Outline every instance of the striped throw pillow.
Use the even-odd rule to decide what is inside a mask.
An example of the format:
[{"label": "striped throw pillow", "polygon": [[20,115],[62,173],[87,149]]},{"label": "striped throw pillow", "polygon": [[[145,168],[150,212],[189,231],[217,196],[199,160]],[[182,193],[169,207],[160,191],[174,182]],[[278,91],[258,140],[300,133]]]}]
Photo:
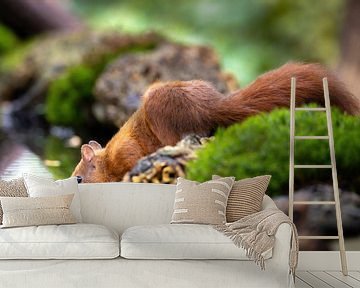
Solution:
[{"label": "striped throw pillow", "polygon": [[186,223],[209,224],[221,224],[226,223],[226,207],[229,195],[235,179],[234,177],[228,177],[220,178],[202,183],[192,181],[179,177],[177,180],[177,187],[175,197],[174,210],[171,223]]},{"label": "striped throw pillow", "polygon": [[[226,212],[226,216],[227,222],[234,222],[244,217],[260,211],[261,209],[263,198],[269,184],[272,175],[265,175],[256,177],[243,179],[235,182],[232,188],[228,199]],[[212,180],[221,179],[221,176],[213,175]]]}]

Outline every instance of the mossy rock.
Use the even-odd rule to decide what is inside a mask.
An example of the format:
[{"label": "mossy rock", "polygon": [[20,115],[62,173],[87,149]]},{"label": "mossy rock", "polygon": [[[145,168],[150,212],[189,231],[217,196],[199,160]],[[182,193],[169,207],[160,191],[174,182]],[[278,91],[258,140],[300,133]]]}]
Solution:
[{"label": "mossy rock", "polygon": [[151,47],[164,40],[156,34],[149,33],[136,35],[129,35],[116,32],[83,30],[68,32],[54,33],[41,36],[31,40],[31,45],[25,45],[25,49],[18,49],[17,53],[11,53],[0,67],[0,93],[3,99],[11,100],[17,97],[17,90],[25,94],[40,82],[44,88],[39,90],[33,97],[41,99],[38,102],[42,101],[48,85],[62,75],[69,69],[75,66],[84,65],[91,67],[103,62],[110,57],[123,51],[127,51],[135,47]]},{"label": "mossy rock", "polygon": [[46,118],[51,124],[78,128],[82,127],[90,122],[94,122],[95,118],[92,115],[92,105],[94,101],[92,92],[97,78],[107,64],[123,53],[135,53],[147,51],[154,48],[155,43],[135,43],[125,47],[121,47],[117,50],[104,54],[100,57],[94,58],[87,64],[82,64],[69,68],[59,77],[51,82],[48,89],[45,107],[45,112]]},{"label": "mossy rock", "polygon": [[[198,158],[188,164],[186,169],[187,177],[194,180],[203,181],[210,180],[213,173],[225,176],[232,175],[239,179],[266,174],[273,175],[267,192],[271,195],[288,194],[289,168],[289,124],[290,114],[288,109],[279,109],[269,113],[260,114],[249,118],[243,122],[232,126],[226,129],[218,129],[215,135],[215,140],[198,152]],[[360,165],[360,117],[352,116],[340,112],[337,108],[332,108],[332,115],[339,187],[358,190],[360,194],[360,176],[358,172]],[[330,164],[330,158],[328,142],[323,140],[295,141],[295,164]],[[325,113],[304,112],[296,112],[296,135],[327,135],[326,118]],[[315,183],[331,183],[331,169],[295,169],[295,185],[296,189]]]}]

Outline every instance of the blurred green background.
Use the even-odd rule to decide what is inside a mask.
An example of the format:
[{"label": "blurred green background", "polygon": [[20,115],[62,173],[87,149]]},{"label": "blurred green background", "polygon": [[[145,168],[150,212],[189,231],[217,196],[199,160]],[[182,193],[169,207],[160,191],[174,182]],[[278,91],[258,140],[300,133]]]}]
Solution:
[{"label": "blurred green background", "polygon": [[170,38],[185,43],[207,44],[215,48],[225,69],[235,74],[242,85],[247,84],[261,73],[279,66],[288,60],[313,61],[318,61],[334,67],[338,61],[341,31],[345,8],[345,2],[341,0],[316,1],[308,0],[297,1],[285,0],[259,0],[255,1],[239,0],[218,1],[214,0],[180,0],[175,2],[159,0],[149,1],[143,0],[128,1],[105,0],[101,1],[91,0],[76,0],[70,2],[74,11],[80,15],[93,27],[104,29],[122,29],[129,32],[142,32],[150,29],[158,31]]}]

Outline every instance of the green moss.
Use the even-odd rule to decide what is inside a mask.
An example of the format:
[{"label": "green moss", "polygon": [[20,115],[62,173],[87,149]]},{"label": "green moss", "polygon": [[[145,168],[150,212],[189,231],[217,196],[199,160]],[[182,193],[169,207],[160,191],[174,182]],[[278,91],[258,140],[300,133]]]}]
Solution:
[{"label": "green moss", "polygon": [[0,55],[1,59],[0,64],[0,73],[5,74],[9,73],[24,63],[29,51],[32,46],[33,42],[32,40],[28,40],[24,42],[19,43],[19,42],[15,35],[3,26],[0,25]]},{"label": "green moss", "polygon": [[[212,174],[227,175],[234,175],[238,179],[267,174],[273,175],[268,191],[269,195],[288,194],[289,156],[289,121],[290,117],[288,109],[280,109],[272,112],[251,117],[241,123],[232,126],[226,129],[219,129],[216,133],[214,141],[198,152],[198,158],[187,165],[187,177],[194,180],[203,181],[210,179]],[[360,118],[344,114],[334,107],[332,113],[338,176],[340,187],[355,189],[360,187],[360,176],[358,172],[360,165]],[[328,142],[323,140],[306,140],[295,142],[295,164],[329,164],[330,160]],[[327,131],[325,113],[315,112],[296,112],[296,135],[327,135]],[[331,171],[327,169],[297,169],[295,173],[295,185],[296,189],[314,182],[331,182]]]},{"label": "green moss", "polygon": [[16,71],[16,70],[19,66],[24,64],[26,58],[29,54],[30,49],[33,47],[33,41],[30,40],[26,42],[23,42],[18,46],[13,49],[7,53],[3,55],[1,55],[0,68],[0,73],[10,73]]},{"label": "green moss", "polygon": [[18,43],[18,40],[16,36],[8,29],[5,26],[1,25],[0,26],[0,55],[6,53],[10,51],[16,47]]},{"label": "green moss", "polygon": [[65,74],[64,74],[57,79],[50,85],[46,102],[46,117],[49,122],[54,124],[68,126],[80,126],[86,119],[86,109],[82,109],[83,107],[88,105],[92,100],[92,88],[96,78],[95,70],[85,65],[80,65],[69,69]]}]

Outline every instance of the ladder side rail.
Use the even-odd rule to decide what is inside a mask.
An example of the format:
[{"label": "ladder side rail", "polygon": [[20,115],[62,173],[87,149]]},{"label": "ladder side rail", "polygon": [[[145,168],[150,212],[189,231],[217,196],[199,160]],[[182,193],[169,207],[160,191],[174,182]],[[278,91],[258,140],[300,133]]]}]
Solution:
[{"label": "ladder side rail", "polygon": [[329,145],[331,161],[332,169],[333,188],[334,194],[336,214],[337,226],[338,233],[339,239],[339,245],[340,255],[341,261],[342,271],[344,275],[348,275],[346,256],[345,249],[343,233],[342,221],[340,204],[340,200],[338,186],[338,180],[337,175],[335,154],[333,132],[332,124],[331,109],[329,95],[328,83],[327,78],[323,78],[323,85],[325,102],[327,122],[328,133],[329,139]]},{"label": "ladder side rail", "polygon": [[289,172],[289,217],[293,222],[294,192],[294,150],[295,128],[295,102],[296,78],[292,76],[291,81],[291,87],[290,108],[290,151]]}]

